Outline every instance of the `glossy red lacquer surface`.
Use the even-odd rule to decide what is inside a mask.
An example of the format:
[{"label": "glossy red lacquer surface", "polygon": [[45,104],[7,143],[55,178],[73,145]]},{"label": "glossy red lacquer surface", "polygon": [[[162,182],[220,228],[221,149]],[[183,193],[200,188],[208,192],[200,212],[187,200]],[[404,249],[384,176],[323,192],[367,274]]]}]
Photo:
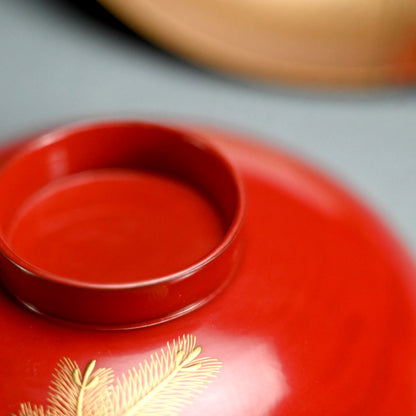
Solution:
[{"label": "glossy red lacquer surface", "polygon": [[[150,173],[96,171],[85,174],[72,175],[38,195],[16,215],[8,233],[11,248],[23,259],[54,274],[68,276],[74,280],[83,282],[87,269],[89,283],[131,283],[158,276],[164,276],[182,269],[214,249],[223,236],[223,229],[220,219],[208,201],[181,182]],[[137,257],[140,256],[140,269],[137,268]]]},{"label": "glossy red lacquer surface", "polygon": [[152,327],[120,331],[98,331],[73,327],[61,322],[55,322],[26,310],[5,293],[0,296],[0,332],[2,336],[0,362],[0,407],[4,414],[17,413],[21,402],[46,405],[49,384],[57,362],[63,357],[71,357],[83,369],[90,360],[95,359],[97,367],[111,367],[117,375],[137,365],[171,341],[184,334],[193,334],[205,355],[221,361],[221,369],[205,389],[179,410],[181,415],[348,415],[396,415],[411,416],[416,413],[415,269],[404,250],[372,213],[334,183],[285,153],[223,132],[195,128],[187,130],[219,149],[231,162],[241,177],[246,197],[246,214],[243,227],[244,251],[238,271],[225,289],[204,306],[178,318]]},{"label": "glossy red lacquer surface", "polygon": [[0,194],[7,195],[7,203],[0,205],[0,246],[4,253],[1,257],[3,284],[13,295],[30,308],[57,318],[98,327],[120,327],[143,326],[173,318],[205,303],[227,283],[237,265],[240,242],[239,233],[244,213],[241,186],[237,173],[218,152],[192,135],[150,124],[130,122],[98,125],[78,125],[50,132],[27,144],[6,163],[0,173]]}]

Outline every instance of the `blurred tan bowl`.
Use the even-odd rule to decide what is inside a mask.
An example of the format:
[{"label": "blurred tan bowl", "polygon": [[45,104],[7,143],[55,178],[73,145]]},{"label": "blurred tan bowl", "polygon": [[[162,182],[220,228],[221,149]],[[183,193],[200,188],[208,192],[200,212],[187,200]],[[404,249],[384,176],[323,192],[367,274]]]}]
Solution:
[{"label": "blurred tan bowl", "polygon": [[413,82],[416,78],[416,0],[210,0],[100,0],[103,5],[130,27],[159,45],[190,60],[229,72],[262,79],[314,84],[376,84]]}]

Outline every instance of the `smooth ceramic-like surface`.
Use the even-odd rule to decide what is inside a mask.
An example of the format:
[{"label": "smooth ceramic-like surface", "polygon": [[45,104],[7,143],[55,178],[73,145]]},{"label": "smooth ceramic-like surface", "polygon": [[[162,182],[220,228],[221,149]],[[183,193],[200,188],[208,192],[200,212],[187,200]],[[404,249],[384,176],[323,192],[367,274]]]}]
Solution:
[{"label": "smooth ceramic-like surface", "polygon": [[[0,406],[5,413],[17,413],[20,403],[29,402],[33,404],[24,408],[27,414],[41,414],[33,405],[47,405],[48,387],[60,358],[68,357],[77,362],[82,373],[91,360],[96,360],[94,368],[111,367],[117,377],[146,360],[158,364],[150,356],[185,333],[194,336],[202,351],[182,342],[189,358],[193,352],[212,358],[208,366],[192,367],[196,372],[211,368],[210,383],[179,408],[180,414],[267,415],[414,415],[416,408],[415,268],[405,252],[374,216],[357,201],[331,182],[291,157],[275,150],[268,149],[221,132],[204,131],[197,129],[196,133],[215,145],[229,158],[242,176],[247,200],[247,211],[244,227],[245,248],[242,263],[236,276],[223,293],[198,310],[170,322],[144,329],[115,332],[82,330],[51,322],[27,311],[3,293],[0,299],[0,329],[2,334],[0,375],[1,385]],[[151,407],[153,401],[161,400],[166,407],[184,392],[177,385],[176,396],[163,396],[163,388],[155,388],[145,404],[138,396],[144,415]],[[76,367],[62,365],[67,369],[67,380],[77,386],[94,384],[94,377],[86,371],[83,380]],[[178,348],[171,354],[176,375],[189,366]],[[102,373],[95,373],[96,383],[106,379]],[[152,414],[169,414],[165,407],[163,411],[153,410]]]}]

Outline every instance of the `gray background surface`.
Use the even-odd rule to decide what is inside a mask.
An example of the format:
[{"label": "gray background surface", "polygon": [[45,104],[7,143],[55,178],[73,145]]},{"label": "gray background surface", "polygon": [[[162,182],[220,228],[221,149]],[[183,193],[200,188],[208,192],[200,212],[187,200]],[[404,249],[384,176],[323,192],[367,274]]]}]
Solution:
[{"label": "gray background surface", "polygon": [[147,116],[201,122],[251,133],[263,140],[287,149],[307,159],[341,180],[363,197],[392,226],[416,257],[416,136],[416,88],[392,89],[368,93],[344,92],[320,93],[280,86],[262,85],[219,74],[191,65],[153,46],[133,34],[89,1],[49,0],[0,0],[0,139],[2,143],[19,134],[56,123],[101,116]]}]

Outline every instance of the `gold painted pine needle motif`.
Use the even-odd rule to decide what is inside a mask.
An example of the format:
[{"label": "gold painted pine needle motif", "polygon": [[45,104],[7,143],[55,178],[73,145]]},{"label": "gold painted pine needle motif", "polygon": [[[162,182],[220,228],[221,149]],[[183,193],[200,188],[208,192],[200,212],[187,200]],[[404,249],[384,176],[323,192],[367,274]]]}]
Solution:
[{"label": "gold painted pine needle motif", "polygon": [[20,405],[18,416],[169,416],[178,415],[182,408],[200,393],[219,371],[222,364],[216,359],[201,356],[202,348],[196,345],[196,337],[189,335],[184,335],[152,355],[136,367],[129,370],[119,378],[115,380],[111,369],[102,368],[95,370],[96,360],[89,362],[82,373],[77,363],[67,358],[60,360],[55,371],[49,390],[48,404],[46,407],[24,403]]}]

